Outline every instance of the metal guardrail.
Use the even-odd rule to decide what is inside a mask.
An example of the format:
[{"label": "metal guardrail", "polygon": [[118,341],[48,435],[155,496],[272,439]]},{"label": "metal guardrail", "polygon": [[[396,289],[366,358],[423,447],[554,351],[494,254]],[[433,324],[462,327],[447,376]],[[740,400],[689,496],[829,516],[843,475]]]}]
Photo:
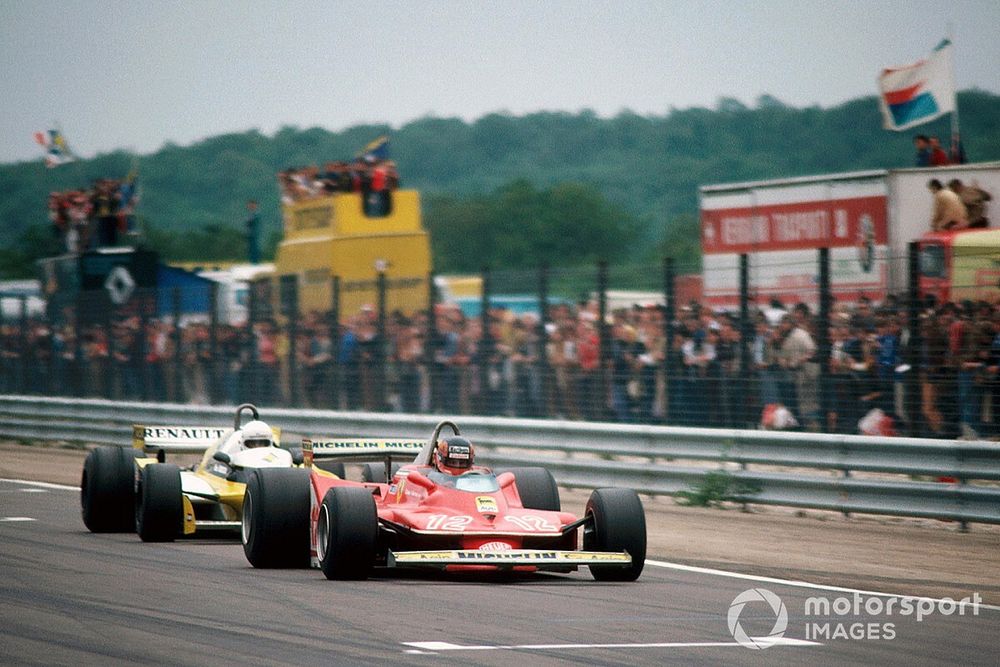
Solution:
[{"label": "metal guardrail", "polygon": [[[536,464],[549,468],[562,486],[581,488],[624,485],[644,494],[661,495],[698,488],[710,474],[722,474],[729,483],[726,499],[740,502],[850,512],[943,519],[1000,524],[1000,443],[734,430],[478,417],[457,418],[458,425],[475,441],[481,461],[497,466]],[[121,402],[101,400],[0,396],[0,438],[128,446],[132,424],[210,425],[230,423],[234,408]],[[262,418],[281,428],[287,442],[301,435],[427,437],[440,418],[431,416],[261,408]],[[932,481],[945,477],[956,481]]]}]

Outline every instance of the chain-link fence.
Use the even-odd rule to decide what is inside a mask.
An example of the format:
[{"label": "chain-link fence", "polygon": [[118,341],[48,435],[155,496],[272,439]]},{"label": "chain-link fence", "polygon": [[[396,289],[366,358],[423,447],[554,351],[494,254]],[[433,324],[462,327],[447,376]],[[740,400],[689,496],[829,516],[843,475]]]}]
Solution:
[{"label": "chain-link fence", "polygon": [[[0,331],[0,392],[208,404],[252,402],[260,405],[458,415],[497,415],[737,428],[796,428],[839,433],[873,432],[949,437],[993,434],[1000,415],[1000,330],[997,307],[985,301],[937,303],[922,294],[915,246],[907,292],[876,299],[831,285],[829,251],[818,250],[809,270],[815,277],[810,303],[782,301],[755,291],[750,258],[740,258],[740,289],[731,308],[710,308],[681,294],[681,286],[696,269],[690,260],[665,260],[663,264],[481,272],[473,298],[450,298],[434,275],[419,284],[396,285],[386,272],[375,276],[374,302],[343,313],[345,288],[336,277],[326,281],[320,302],[295,276],[253,283],[243,321],[232,321],[215,286],[202,298],[179,289],[137,289],[124,306],[116,306],[99,290],[83,290],[75,302],[31,313],[23,296],[19,308],[5,308]],[[430,309],[406,310],[403,290],[424,290]],[[328,302],[326,309],[300,306]]]}]

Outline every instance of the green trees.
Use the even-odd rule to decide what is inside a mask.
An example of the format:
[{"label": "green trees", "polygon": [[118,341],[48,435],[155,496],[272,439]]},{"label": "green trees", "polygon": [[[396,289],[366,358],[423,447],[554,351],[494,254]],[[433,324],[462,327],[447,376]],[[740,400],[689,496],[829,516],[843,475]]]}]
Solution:
[{"label": "green trees", "polygon": [[599,259],[617,259],[627,253],[638,232],[636,218],[621,208],[610,204],[595,187],[574,183],[565,183],[542,189],[523,179],[509,183],[490,194],[459,197],[440,195],[428,199],[426,221],[431,236],[435,265],[440,272],[476,271],[485,266],[515,269],[536,267],[542,264],[572,266],[594,262]]},{"label": "green trees", "polygon": [[[153,246],[170,259],[235,259],[245,256],[243,229],[248,198],[259,200],[263,239],[275,239],[282,229],[276,173],[282,169],[353,157],[371,138],[391,134],[390,154],[398,164],[403,187],[421,189],[437,266],[514,268],[548,261],[554,266],[592,261],[598,253],[611,261],[627,252],[629,259],[653,259],[663,251],[678,257],[696,256],[699,245],[697,219],[699,185],[854,170],[913,166],[912,134],[883,131],[875,97],[857,99],[829,109],[789,107],[773,96],[763,95],[752,106],[722,97],[715,108],[671,109],[663,116],[642,116],[626,110],[611,118],[600,118],[591,111],[534,113],[518,117],[505,113],[491,113],[471,123],[455,118],[422,117],[396,129],[383,125],[360,125],[334,133],[322,128],[284,127],[269,137],[255,130],[212,137],[187,147],[168,144],[155,153],[139,157],[121,151],[48,170],[39,161],[0,166],[0,277],[17,277],[48,249],[24,232],[34,226],[47,227],[46,199],[50,191],[86,187],[97,177],[122,177],[137,166],[142,200],[138,208]],[[1000,96],[973,89],[959,94],[965,151],[972,162],[1000,159]],[[946,117],[919,129],[948,143],[950,120]]]}]

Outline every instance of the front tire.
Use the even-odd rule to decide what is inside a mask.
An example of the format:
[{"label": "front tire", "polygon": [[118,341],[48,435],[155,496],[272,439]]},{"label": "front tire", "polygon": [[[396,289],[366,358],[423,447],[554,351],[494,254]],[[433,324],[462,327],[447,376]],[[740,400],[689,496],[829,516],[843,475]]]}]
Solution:
[{"label": "front tire", "polygon": [[627,552],[633,560],[628,567],[601,565],[590,565],[591,574],[597,581],[635,581],[642,572],[646,555],[647,537],[644,510],[637,494],[632,489],[604,488],[593,491],[586,507],[585,513],[590,522],[584,527],[583,550],[595,551]]},{"label": "front tire", "polygon": [[317,545],[321,568],[329,580],[362,580],[368,577],[374,565],[378,530],[378,518],[374,499],[369,489],[353,487],[332,487],[326,494],[321,505],[317,526]]},{"label": "front tire", "polygon": [[137,533],[144,542],[167,542],[172,541],[183,532],[183,502],[180,469],[176,464],[156,463],[145,466],[141,471],[139,489],[137,489],[137,504],[135,516]]},{"label": "front tire", "polygon": [[138,452],[127,448],[106,446],[95,449],[86,456],[81,478],[81,508],[83,522],[90,531],[95,533],[116,532],[135,532],[135,458]]},{"label": "front tire", "polygon": [[310,548],[310,474],[308,470],[272,468],[254,470],[248,479],[243,502],[241,530],[241,539],[246,558],[255,568],[304,568],[309,566]]}]

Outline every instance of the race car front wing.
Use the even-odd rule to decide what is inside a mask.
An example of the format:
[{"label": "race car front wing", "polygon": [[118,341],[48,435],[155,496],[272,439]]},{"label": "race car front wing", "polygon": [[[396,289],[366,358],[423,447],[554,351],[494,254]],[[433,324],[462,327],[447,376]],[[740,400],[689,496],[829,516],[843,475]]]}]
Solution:
[{"label": "race car front wing", "polygon": [[569,551],[558,550],[512,549],[501,551],[461,550],[445,550],[389,552],[387,563],[388,567],[425,568],[441,569],[455,565],[481,566],[485,565],[506,568],[529,566],[542,570],[564,570],[568,567],[573,568],[584,565],[618,566],[627,567],[633,562],[631,556],[626,552]]}]

